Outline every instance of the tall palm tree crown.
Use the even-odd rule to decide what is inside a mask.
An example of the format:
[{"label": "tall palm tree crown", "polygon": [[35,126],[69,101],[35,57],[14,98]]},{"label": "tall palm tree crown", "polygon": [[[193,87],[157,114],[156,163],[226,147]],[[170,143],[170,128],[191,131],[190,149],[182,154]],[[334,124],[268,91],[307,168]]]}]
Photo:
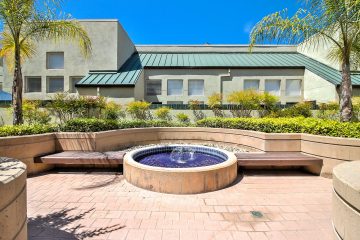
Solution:
[{"label": "tall palm tree crown", "polygon": [[351,65],[360,60],[360,0],[303,0],[304,8],[299,9],[293,16],[289,16],[287,9],[266,16],[254,26],[250,35],[251,48],[257,43],[272,42],[278,42],[292,44],[296,44],[303,43],[306,48],[312,47],[315,48],[322,44],[330,43],[332,48],[328,55],[329,59],[336,61],[341,63],[342,79],[341,83],[340,110],[341,121],[351,121],[353,113],[351,98],[352,96],[351,71]]},{"label": "tall palm tree crown", "polygon": [[5,57],[7,63],[13,71],[12,97],[13,113],[13,124],[23,124],[22,104],[23,78],[21,68],[22,62],[31,57],[36,53],[36,43],[45,40],[52,40],[56,41],[65,40],[78,44],[85,57],[91,56],[91,41],[85,29],[76,21],[69,16],[63,16],[57,12],[61,6],[61,0],[0,0],[0,20],[3,25],[2,39],[1,40],[2,47],[0,55]]}]

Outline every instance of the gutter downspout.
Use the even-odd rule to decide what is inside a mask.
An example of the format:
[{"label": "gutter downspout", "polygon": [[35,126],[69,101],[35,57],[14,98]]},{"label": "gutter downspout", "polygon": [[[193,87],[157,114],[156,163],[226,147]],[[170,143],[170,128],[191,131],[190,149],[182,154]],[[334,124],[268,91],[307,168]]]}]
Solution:
[{"label": "gutter downspout", "polygon": [[223,82],[228,81],[232,81],[231,74],[231,69],[228,69],[228,73],[227,74],[223,74],[219,75],[220,79],[220,93],[222,97],[222,102],[224,101],[224,97],[223,90],[224,92],[223,86]]}]

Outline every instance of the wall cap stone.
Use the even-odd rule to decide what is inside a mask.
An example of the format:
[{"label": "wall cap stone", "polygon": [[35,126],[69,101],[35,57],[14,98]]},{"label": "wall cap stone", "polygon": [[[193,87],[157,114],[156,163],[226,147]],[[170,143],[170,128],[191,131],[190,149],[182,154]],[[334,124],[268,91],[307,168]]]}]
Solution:
[{"label": "wall cap stone", "polygon": [[334,188],[338,195],[342,197],[346,202],[354,207],[359,211],[360,209],[360,161],[350,162],[341,164],[335,167],[333,171],[333,180]]},{"label": "wall cap stone", "polygon": [[22,175],[26,170],[26,165],[20,161],[13,159],[4,157],[0,157],[0,173],[1,171],[0,180],[0,188],[2,184],[3,185],[7,184],[18,177]]}]

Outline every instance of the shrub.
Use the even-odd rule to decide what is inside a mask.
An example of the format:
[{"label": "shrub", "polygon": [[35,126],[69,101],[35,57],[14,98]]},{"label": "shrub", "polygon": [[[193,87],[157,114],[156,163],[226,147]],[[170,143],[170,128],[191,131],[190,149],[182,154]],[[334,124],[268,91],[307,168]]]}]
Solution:
[{"label": "shrub", "polygon": [[353,106],[353,110],[354,118],[358,121],[360,121],[360,97],[353,97],[352,100]]},{"label": "shrub", "polygon": [[259,96],[260,105],[259,114],[260,117],[264,117],[268,115],[273,112],[275,112],[279,110],[278,105],[279,101],[279,97],[273,95],[267,92],[263,93],[260,93]]},{"label": "shrub", "polygon": [[223,117],[224,115],[223,111],[222,110],[222,95],[219,93],[214,93],[208,97],[208,105],[209,107],[213,112],[216,118],[217,117]]},{"label": "shrub", "polygon": [[126,111],[131,115],[133,119],[140,119],[145,120],[150,118],[150,116],[149,109],[151,105],[152,104],[144,101],[134,101],[127,104]]},{"label": "shrub", "polygon": [[205,118],[206,117],[202,110],[201,109],[201,102],[197,100],[190,100],[188,104],[189,104],[189,109],[193,111],[194,116],[196,120],[200,120]]},{"label": "shrub", "polygon": [[229,103],[234,104],[235,108],[231,110],[232,113],[234,117],[251,117],[251,112],[254,110],[258,110],[260,107],[260,101],[261,101],[259,93],[253,90],[246,90],[244,91],[237,91],[230,94],[227,99]]},{"label": "shrub", "polygon": [[181,123],[189,123],[190,121],[190,119],[188,115],[184,113],[178,113],[176,116],[177,120]]},{"label": "shrub", "polygon": [[331,120],[324,120],[312,118],[297,117],[299,118],[263,118],[259,119],[253,118],[208,118],[197,122],[196,125],[200,127],[227,128],[249,130],[271,133],[304,133],[337,137],[345,137],[360,138],[360,123],[343,123]]},{"label": "shrub", "polygon": [[117,121],[104,119],[97,119],[93,118],[89,119],[84,119],[78,118],[80,119],[75,119],[67,121],[61,128],[61,131],[68,132],[95,132],[113,130],[120,129],[135,128],[158,127],[166,127],[185,126],[182,124],[178,124],[167,121],[149,120],[148,121],[144,120],[121,121]]},{"label": "shrub", "polygon": [[288,118],[295,117],[304,117],[309,118],[307,117],[312,117],[312,111],[311,113],[312,107],[311,103],[305,102],[300,102],[290,107],[279,111],[274,112],[268,116],[273,117],[283,117],[281,118],[288,117]]},{"label": "shrub", "polygon": [[318,106],[319,109],[318,110],[316,116],[317,118],[324,119],[339,120],[340,116],[339,115],[339,104],[336,102],[330,102],[328,103],[320,103]]},{"label": "shrub", "polygon": [[68,94],[69,93],[57,93],[51,100],[51,102],[46,107],[59,119],[60,123],[64,123],[69,120],[78,117],[88,117],[86,118],[95,117],[101,117],[101,111],[106,107],[106,102],[104,97],[96,97],[80,96],[80,97]]},{"label": "shrub", "polygon": [[15,136],[29,135],[47,133],[54,132],[58,131],[58,127],[57,127],[53,125],[44,125],[37,124],[33,125],[15,125],[17,126],[9,125],[1,126],[0,129],[0,137]]},{"label": "shrub", "polygon": [[24,122],[30,125],[39,124],[49,124],[51,120],[50,113],[45,109],[40,109],[40,101],[34,101],[24,100],[22,105],[23,111]]},{"label": "shrub", "polygon": [[155,116],[161,120],[166,121],[171,121],[172,118],[170,114],[171,108],[167,107],[162,107],[157,109],[156,108],[155,115]]},{"label": "shrub", "polygon": [[111,101],[107,103],[106,103],[103,114],[103,118],[111,120],[116,120],[120,118],[125,118],[126,116],[125,112],[123,110],[122,112],[122,107],[121,105]]}]

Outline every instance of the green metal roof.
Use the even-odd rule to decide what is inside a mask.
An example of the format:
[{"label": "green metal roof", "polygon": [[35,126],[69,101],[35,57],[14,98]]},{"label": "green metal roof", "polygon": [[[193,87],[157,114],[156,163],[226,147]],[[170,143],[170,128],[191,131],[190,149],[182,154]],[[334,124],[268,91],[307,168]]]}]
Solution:
[{"label": "green metal roof", "polygon": [[[341,83],[341,72],[324,64],[299,53],[154,53],[134,53],[117,72],[91,72],[78,83],[77,86],[114,86],[118,85],[125,86],[134,86],[144,68],[154,69],[155,68],[305,68],[337,86]],[[360,85],[360,74],[352,74],[352,81],[354,85]]]}]

